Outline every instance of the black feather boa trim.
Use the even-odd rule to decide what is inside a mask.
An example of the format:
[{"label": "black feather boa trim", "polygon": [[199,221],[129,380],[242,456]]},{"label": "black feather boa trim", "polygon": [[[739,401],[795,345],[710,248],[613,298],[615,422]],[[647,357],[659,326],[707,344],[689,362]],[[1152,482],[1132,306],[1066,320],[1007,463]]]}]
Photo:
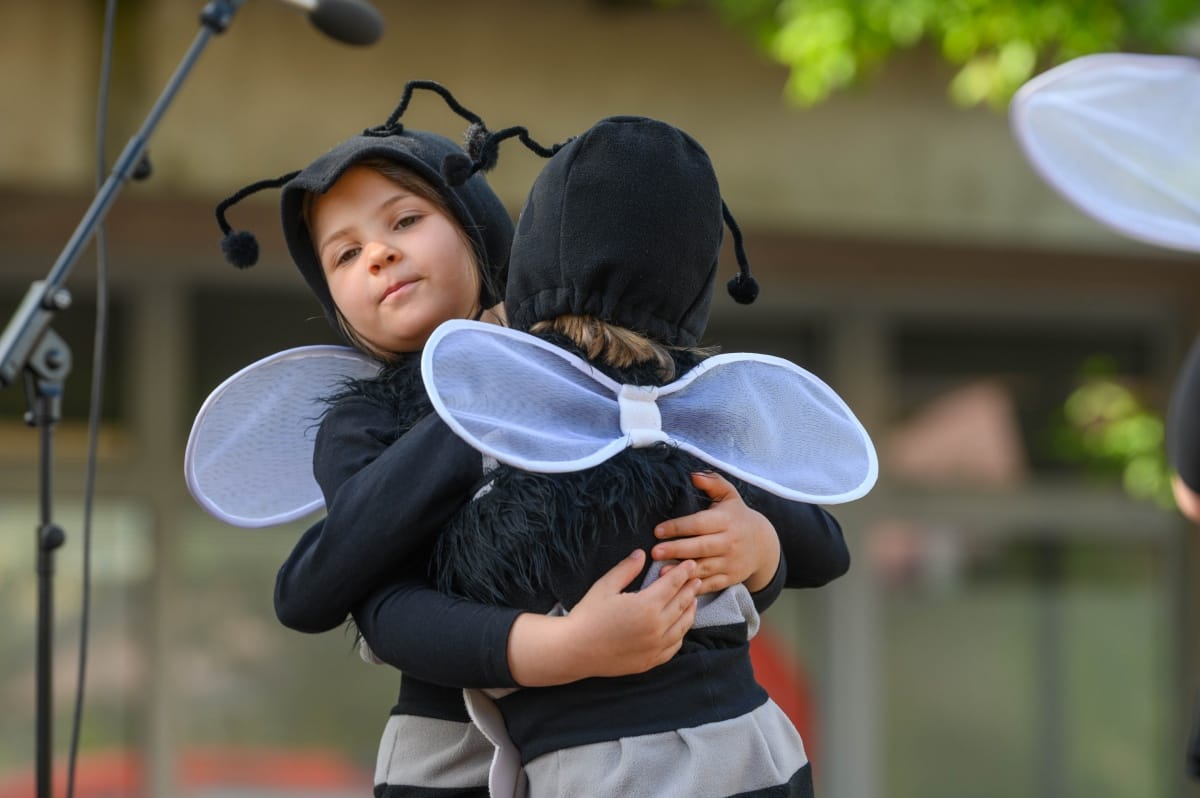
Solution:
[{"label": "black feather boa trim", "polygon": [[[434,560],[439,590],[482,603],[546,612],[558,602],[569,608],[579,600],[595,580],[636,547],[647,549],[654,544],[653,527],[661,521],[698,511],[708,505],[708,498],[691,484],[690,474],[708,467],[698,459],[671,446],[660,444],[652,447],[626,450],[592,469],[568,474],[537,474],[502,465],[492,472],[487,490],[461,510],[438,537]],[[627,369],[596,366],[620,383],[651,385],[663,382],[652,365],[643,364]],[[675,351],[677,378],[703,358],[693,351]],[[577,347],[558,335],[547,335],[546,339],[583,357]]]},{"label": "black feather boa trim", "polygon": [[422,381],[420,364],[421,358],[420,353],[405,353],[398,362],[386,365],[375,377],[346,380],[341,386],[339,391],[325,400],[329,407],[349,398],[363,399],[395,413],[396,436],[399,437],[423,417],[434,411]]},{"label": "black feather boa trim", "polygon": [[435,558],[438,587],[445,592],[482,603],[547,612],[558,602],[569,608],[577,602],[596,579],[635,548],[647,549],[654,544],[653,527],[663,520],[698,511],[707,506],[708,498],[691,484],[690,475],[706,465],[675,447],[659,444],[652,447],[626,450],[594,468],[569,474],[536,474],[501,465],[495,472],[486,492],[463,508],[438,537]]}]

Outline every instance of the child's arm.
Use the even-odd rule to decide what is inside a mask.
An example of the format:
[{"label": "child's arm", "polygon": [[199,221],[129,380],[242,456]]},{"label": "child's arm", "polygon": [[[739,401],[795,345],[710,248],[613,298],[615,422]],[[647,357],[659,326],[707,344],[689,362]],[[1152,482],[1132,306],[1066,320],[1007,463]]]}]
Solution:
[{"label": "child's arm", "polygon": [[477,604],[437,592],[410,570],[409,576],[375,592],[353,610],[354,620],[373,653],[379,659],[421,679],[453,687],[550,686],[595,676],[615,676],[643,672],[669,659],[677,651],[694,618],[699,580],[694,578],[694,563],[687,562],[640,592],[622,592],[640,574],[645,556],[640,550],[611,568],[566,616],[551,616]]},{"label": "child's arm", "polygon": [[396,573],[396,568],[427,544],[469,497],[482,471],[481,457],[432,414],[389,445],[387,425],[396,423],[390,416],[365,402],[345,402],[330,410],[318,433],[314,458],[314,473],[327,499],[327,516],[303,534],[277,574],[275,597],[276,615],[285,626],[305,632],[328,631],[343,623],[355,602]]},{"label": "child's arm", "polygon": [[845,574],[850,568],[850,554],[839,523],[828,511],[818,505],[787,500],[752,486],[745,486],[742,494],[746,501],[764,515],[775,526],[781,546],[783,560],[787,563],[786,588],[809,588],[820,587]]},{"label": "child's arm", "polygon": [[693,483],[707,492],[714,503],[706,510],[659,524],[654,532],[662,541],[651,550],[655,560],[692,559],[697,562],[697,574],[702,580],[702,593],[711,592],[743,581],[752,592],[768,589],[786,565],[785,587],[818,587],[844,574],[849,568],[849,552],[836,519],[820,506],[786,500],[748,485],[743,485],[744,498],[728,480],[713,472],[693,474]]}]

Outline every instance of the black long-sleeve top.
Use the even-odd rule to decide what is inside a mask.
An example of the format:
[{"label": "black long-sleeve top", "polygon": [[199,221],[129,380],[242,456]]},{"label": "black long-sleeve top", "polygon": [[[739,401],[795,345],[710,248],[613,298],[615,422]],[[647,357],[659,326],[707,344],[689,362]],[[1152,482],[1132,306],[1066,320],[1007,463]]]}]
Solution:
[{"label": "black long-sleeve top", "polygon": [[[457,512],[437,537],[434,563],[439,588],[475,601],[545,613],[560,607],[570,610],[604,573],[636,547],[648,552],[657,542],[652,531],[659,522],[704,510],[710,499],[692,484],[691,475],[707,467],[701,460],[676,446],[660,443],[646,447],[628,448],[597,465],[568,473],[537,473],[501,464],[486,474],[487,486]],[[769,698],[753,674],[749,651],[750,624],[758,621],[746,612],[744,587],[740,584],[711,596],[713,613],[698,618],[672,659],[643,673],[618,677],[585,679],[561,686],[511,692],[494,699],[524,763],[561,749],[731,721],[756,710]],[[621,384],[654,385],[670,379],[650,363],[619,368],[593,360],[589,364]],[[694,351],[674,350],[675,373],[683,374],[700,360]],[[779,593],[783,581],[778,571],[772,588],[752,597],[760,613]],[[755,509],[762,492],[733,480],[748,505]],[[570,341],[554,335],[555,343],[582,356]]]},{"label": "black long-sleeve top", "polygon": [[[276,613],[284,625],[309,633],[337,628],[350,613],[377,656],[406,672],[402,695],[414,693],[415,678],[450,686],[514,686],[507,662],[507,636],[519,610],[464,601],[432,589],[428,564],[432,543],[449,518],[469,501],[482,482],[482,458],[433,415],[426,414],[407,427],[390,402],[408,400],[415,415],[429,406],[420,386],[415,359],[391,376],[402,388],[387,395],[346,395],[331,408],[320,426],[314,459],[314,473],[327,499],[327,516],[304,533],[276,576]],[[780,536],[783,567],[765,596],[781,587],[819,587],[846,572],[850,558],[837,521],[819,506],[790,502],[760,491],[752,504],[771,521]]]}]

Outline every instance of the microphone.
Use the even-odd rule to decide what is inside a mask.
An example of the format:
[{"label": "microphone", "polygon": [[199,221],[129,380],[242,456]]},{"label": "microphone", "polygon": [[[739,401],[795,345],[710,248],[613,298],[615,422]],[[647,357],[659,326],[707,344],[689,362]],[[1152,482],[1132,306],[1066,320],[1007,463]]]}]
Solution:
[{"label": "microphone", "polygon": [[375,43],[382,34],[384,26],[382,17],[376,9],[364,0],[282,0],[304,10],[315,27],[336,40],[352,45],[367,45]]}]

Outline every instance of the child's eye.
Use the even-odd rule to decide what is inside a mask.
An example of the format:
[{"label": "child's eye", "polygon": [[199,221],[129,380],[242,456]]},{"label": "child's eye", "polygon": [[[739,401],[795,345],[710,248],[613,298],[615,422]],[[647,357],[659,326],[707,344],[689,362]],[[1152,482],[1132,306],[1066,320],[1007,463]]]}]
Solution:
[{"label": "child's eye", "polygon": [[339,266],[351,260],[356,257],[360,250],[358,247],[353,247],[345,250],[338,254],[333,265]]},{"label": "child's eye", "polygon": [[420,215],[406,215],[398,218],[394,225],[394,229],[400,229],[409,227],[416,223],[420,219]]}]

